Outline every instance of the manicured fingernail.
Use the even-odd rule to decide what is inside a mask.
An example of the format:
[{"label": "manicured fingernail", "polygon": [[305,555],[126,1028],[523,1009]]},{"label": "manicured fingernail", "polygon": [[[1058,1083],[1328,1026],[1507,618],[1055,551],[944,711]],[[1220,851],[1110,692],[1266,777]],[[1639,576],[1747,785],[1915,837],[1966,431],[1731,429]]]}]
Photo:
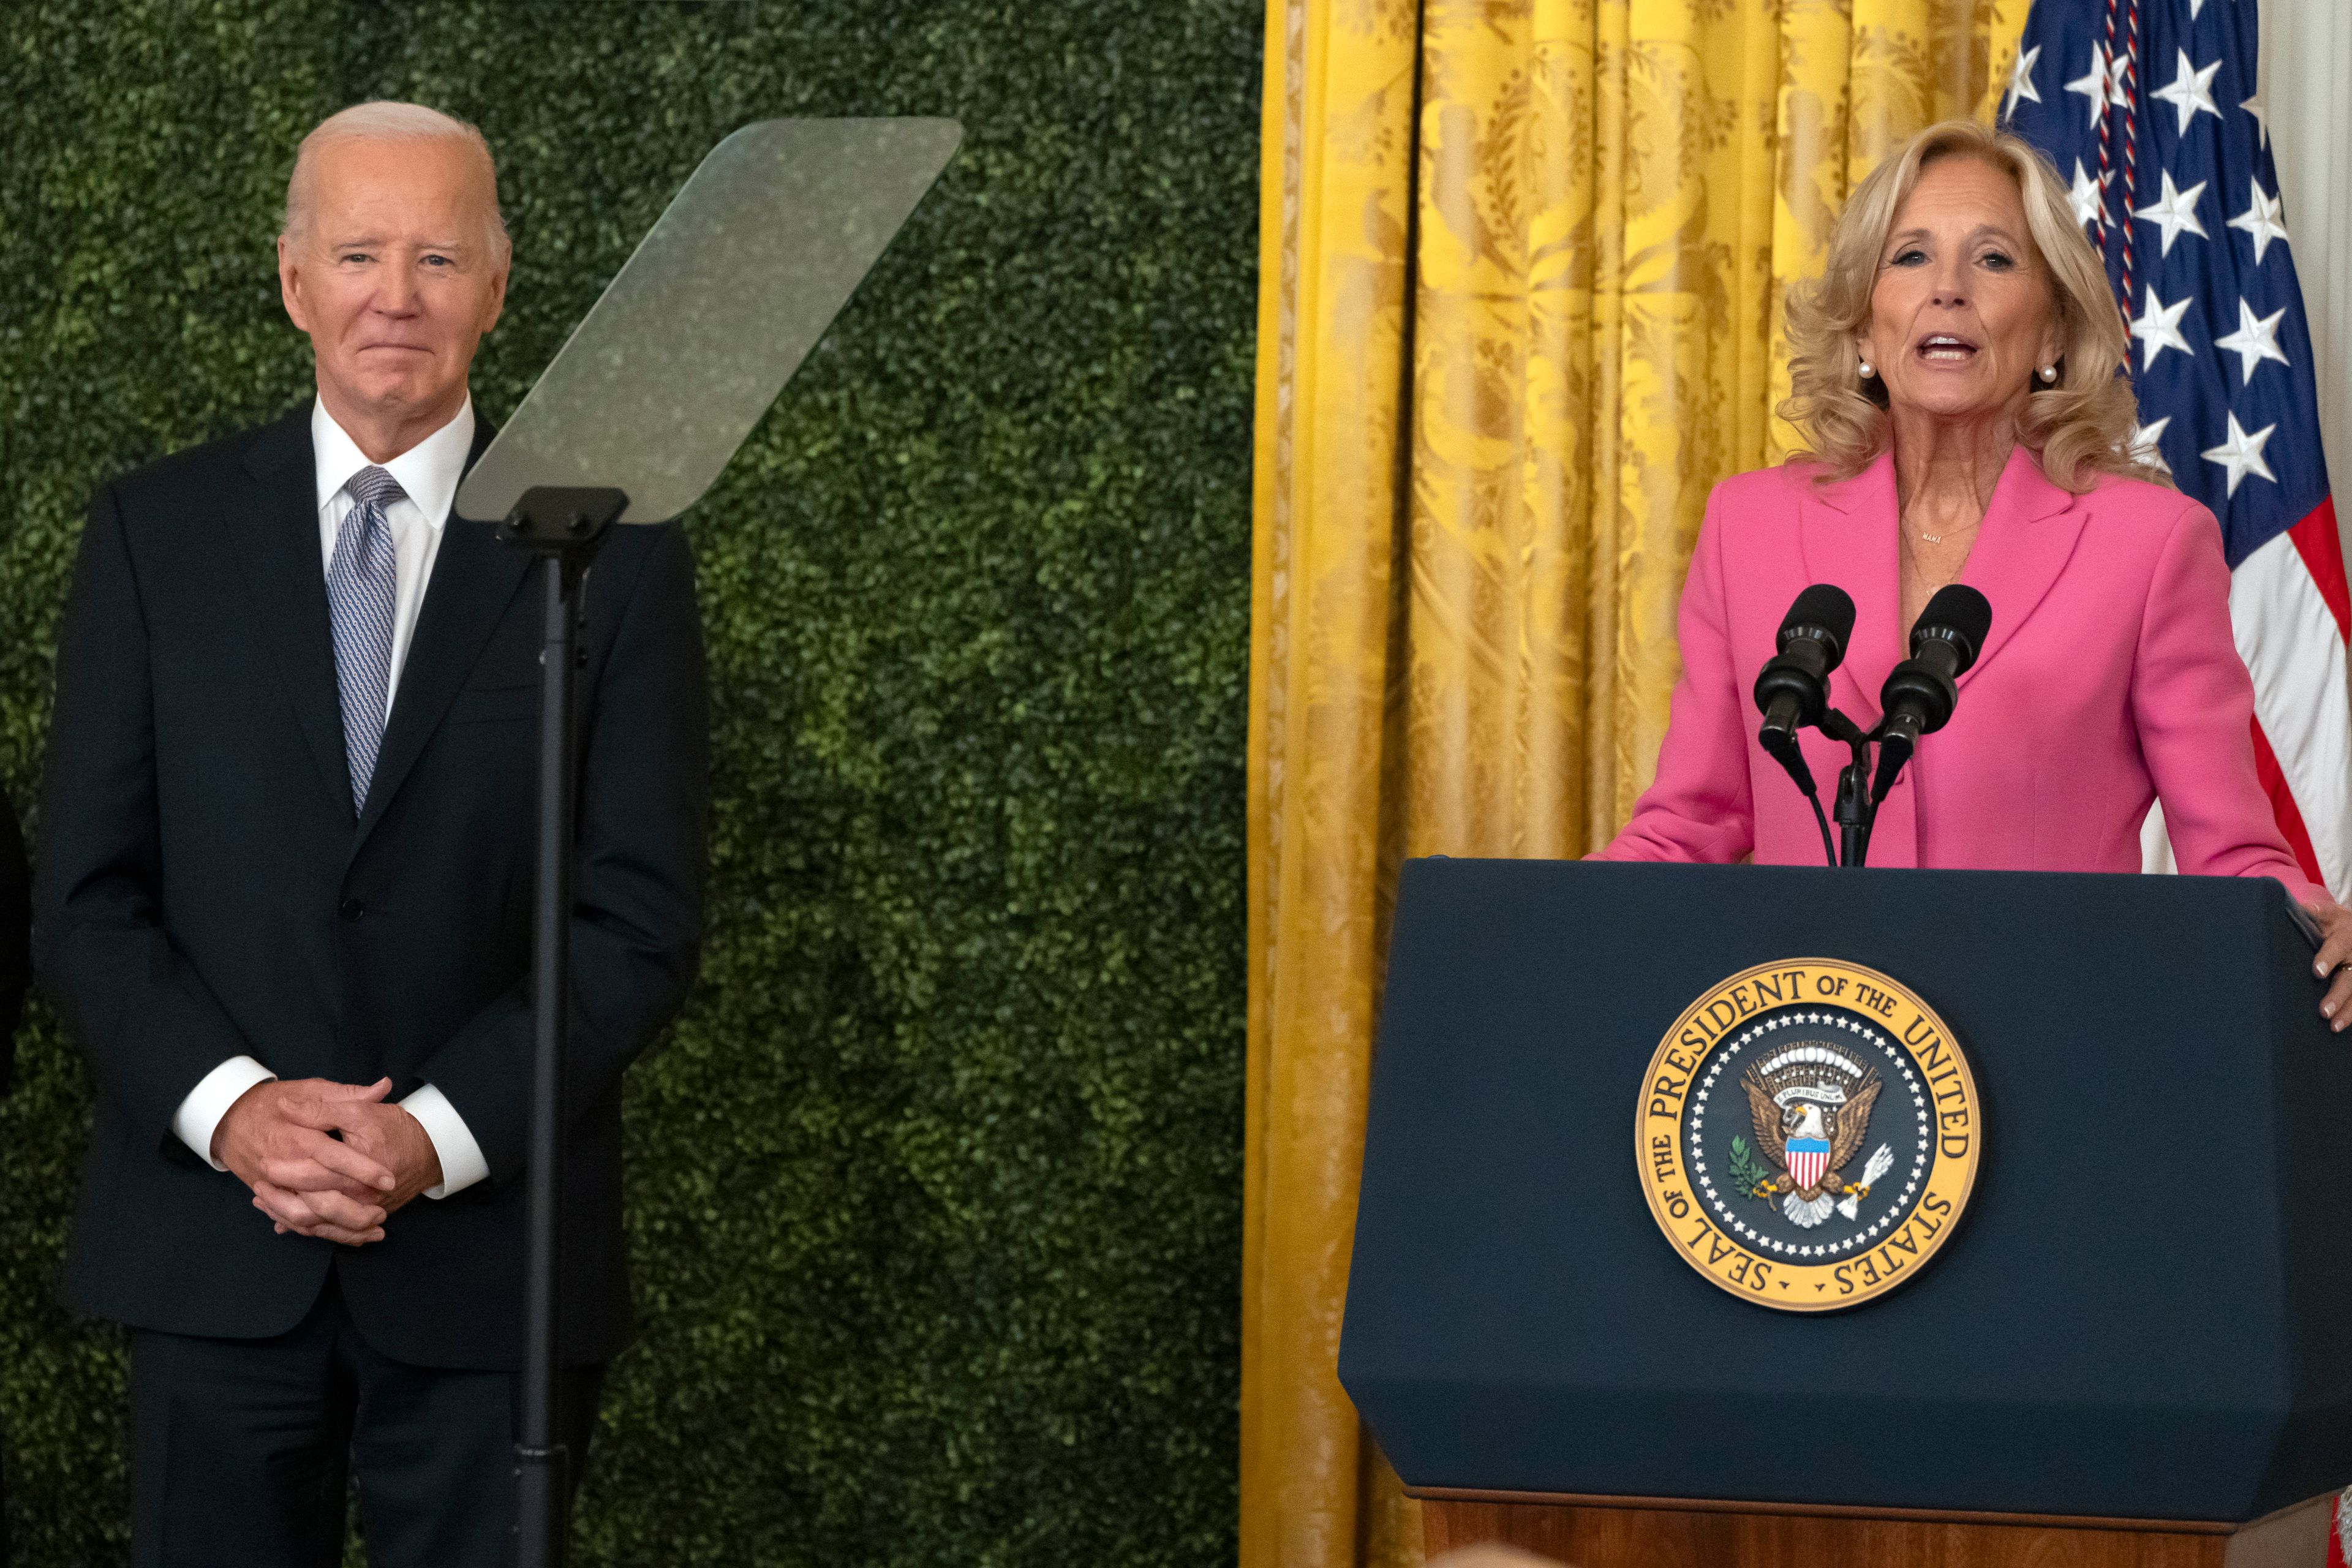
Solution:
[{"label": "manicured fingernail", "polygon": [[2336,1011],[2336,1004],[2331,1000],[2323,1003],[2322,1007],[2323,1016],[2333,1016]]},{"label": "manicured fingernail", "polygon": [[2315,961],[2314,972],[2316,976],[2324,977],[2327,973],[2327,968],[2324,962]]}]

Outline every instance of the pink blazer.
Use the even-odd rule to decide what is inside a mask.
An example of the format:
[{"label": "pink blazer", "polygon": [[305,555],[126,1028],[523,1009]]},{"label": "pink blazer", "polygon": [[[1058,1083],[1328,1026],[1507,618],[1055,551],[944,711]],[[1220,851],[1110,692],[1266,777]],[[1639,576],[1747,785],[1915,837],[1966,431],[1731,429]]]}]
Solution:
[{"label": "pink blazer", "polygon": [[[2021,446],[2001,475],[1962,578],[1991,603],[1991,629],[1946,729],[1929,736],[1881,809],[1871,847],[1872,866],[2126,872],[2139,868],[2139,826],[2158,797],[2183,873],[2276,877],[2298,900],[2315,896],[2281,837],[2256,772],[2251,732],[2252,686],[2232,640],[2221,533],[2206,508],[2156,485],[2109,477],[2081,497],[2051,483]],[[1858,608],[1846,658],[1832,677],[1832,702],[1866,730],[1878,720],[1877,692],[1899,657],[1897,505],[1892,458],[1885,456],[1853,480],[1815,487],[1811,467],[1789,466],[1735,476],[1712,491],[1679,607],[1684,663],[1654,781],[1625,828],[1597,858],[1822,865],[1824,857],[1810,808],[1780,766],[1759,747],[1751,689],[1789,605],[1809,583],[1835,583]],[[1811,730],[1802,742],[1826,808],[1846,751]]]}]

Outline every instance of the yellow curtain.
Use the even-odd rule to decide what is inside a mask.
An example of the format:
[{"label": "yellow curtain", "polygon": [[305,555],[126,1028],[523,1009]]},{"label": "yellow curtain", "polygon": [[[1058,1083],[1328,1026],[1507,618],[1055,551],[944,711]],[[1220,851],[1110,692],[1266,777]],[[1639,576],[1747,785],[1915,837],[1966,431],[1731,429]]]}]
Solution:
[{"label": "yellow curtain", "polygon": [[1250,991],[1241,1474],[1243,1568],[1328,1568],[1419,1562],[1418,1516],[1365,1436],[1334,1375],[1389,898],[1403,856],[1578,856],[1612,834],[1649,778],[1678,666],[1673,612],[1706,492],[1722,477],[1779,459],[1782,291],[1818,265],[1837,205],[1885,148],[1931,121],[1997,103],[2027,0],[1269,0],[1265,74],[1249,820]]}]

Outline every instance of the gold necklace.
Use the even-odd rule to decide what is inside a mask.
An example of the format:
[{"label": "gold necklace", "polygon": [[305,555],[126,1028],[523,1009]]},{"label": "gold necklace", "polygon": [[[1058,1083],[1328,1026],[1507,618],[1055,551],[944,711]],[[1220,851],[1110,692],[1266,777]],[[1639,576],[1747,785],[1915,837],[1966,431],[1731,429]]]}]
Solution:
[{"label": "gold necklace", "polygon": [[1958,580],[1958,573],[1931,572],[1911,542],[1911,536],[1916,532],[1918,538],[1937,543],[1942,542],[1943,536],[1929,535],[1915,529],[1898,529],[1898,538],[1903,547],[1903,553],[1923,577],[1931,577],[1935,586],[1941,587]]},{"label": "gold necklace", "polygon": [[[1915,533],[1918,539],[1932,544],[1940,544],[1952,535],[1930,533],[1915,526],[1909,531]],[[1971,531],[1981,526],[1981,519],[1976,523],[1969,525]]]}]

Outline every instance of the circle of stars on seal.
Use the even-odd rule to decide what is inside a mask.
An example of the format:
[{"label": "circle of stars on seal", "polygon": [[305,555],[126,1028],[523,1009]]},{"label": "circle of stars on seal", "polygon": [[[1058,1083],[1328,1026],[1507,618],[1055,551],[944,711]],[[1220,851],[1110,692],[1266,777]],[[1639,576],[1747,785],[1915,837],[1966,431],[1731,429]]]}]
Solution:
[{"label": "circle of stars on seal", "polygon": [[[1898,1201],[1875,1221],[1848,1237],[1818,1243],[1795,1243],[1763,1235],[1736,1214],[1717,1191],[1703,1157],[1691,1160],[1691,1172],[1720,1225],[1749,1244],[1780,1257],[1800,1260],[1823,1260],[1869,1250],[1916,1194],[1931,1144],[1927,1098],[1907,1055],[1885,1035],[1843,1012],[1807,1010],[1782,1013],[1755,1024],[1731,1042],[1735,1050],[1785,1028],[1806,1026],[1843,1029],[1887,1057],[1899,1072],[1915,1108],[1917,1141],[1912,1163]],[[1702,1151],[1699,1127],[1729,1053],[1717,1051],[1692,1099],[1690,1148]]]}]

